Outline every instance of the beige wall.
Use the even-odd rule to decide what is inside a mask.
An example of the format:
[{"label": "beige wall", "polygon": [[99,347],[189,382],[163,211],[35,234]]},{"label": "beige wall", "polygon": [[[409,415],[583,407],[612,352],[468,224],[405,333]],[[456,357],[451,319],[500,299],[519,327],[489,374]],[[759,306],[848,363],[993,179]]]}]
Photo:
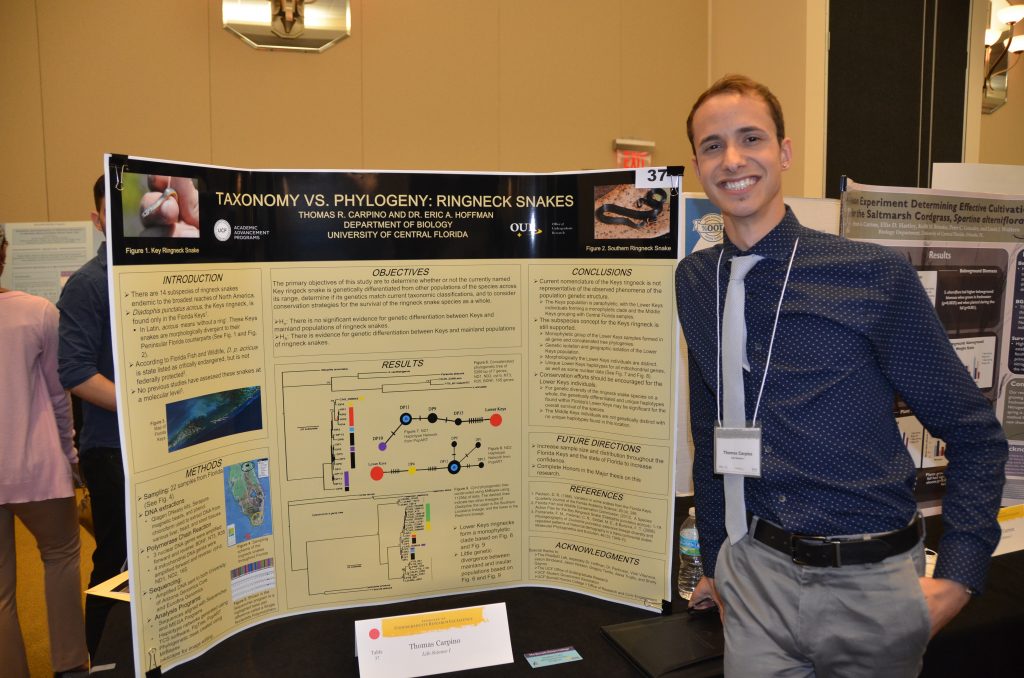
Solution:
[{"label": "beige wall", "polygon": [[[783,181],[787,195],[821,196],[824,153],[826,1],[811,0],[539,0],[352,0],[353,35],[320,55],[255,51],[221,28],[219,0],[109,0],[102,2],[30,0],[5,3],[5,20],[0,23],[0,149],[0,221],[85,219],[91,181],[101,172],[103,151],[231,166],[285,168],[444,169],[543,171],[612,167],[612,139],[626,137],[655,140],[657,164],[689,164],[691,154],[683,123],[693,98],[710,82],[728,72],[744,72],[767,83],[783,101],[797,159]],[[993,116],[985,116],[967,132],[980,135],[977,162],[1024,164],[1024,67],[1011,72],[1010,102]],[[683,188],[700,190],[691,171]]]},{"label": "beige wall", "polygon": [[777,96],[784,108],[787,135],[793,140],[794,158],[791,169],[783,175],[783,190],[786,195],[804,196],[804,174],[807,170],[808,141],[805,135],[805,113],[808,96],[824,99],[824,89],[819,89],[810,93],[806,92],[807,28],[807,0],[774,0],[770,2],[751,2],[747,0],[714,0],[709,3],[710,25],[709,75],[711,82],[727,73],[743,73],[767,85]]},{"label": "beige wall", "polygon": [[4,4],[4,20],[0,22],[0,88],[0,222],[44,219],[48,217],[45,164],[43,151],[44,139],[40,82],[38,34],[35,29],[35,8],[31,2]]},{"label": "beige wall", "polygon": [[85,219],[91,182],[101,172],[103,151],[231,166],[286,168],[447,169],[550,171],[614,166],[613,140],[622,136],[655,140],[655,163],[682,164],[690,159],[683,123],[688,106],[707,83],[707,0],[352,0],[352,36],[319,55],[255,51],[221,28],[219,0],[112,0],[101,2],[36,0],[5,4],[5,20],[0,23],[0,117],[0,146],[5,150],[0,169],[0,221]]}]

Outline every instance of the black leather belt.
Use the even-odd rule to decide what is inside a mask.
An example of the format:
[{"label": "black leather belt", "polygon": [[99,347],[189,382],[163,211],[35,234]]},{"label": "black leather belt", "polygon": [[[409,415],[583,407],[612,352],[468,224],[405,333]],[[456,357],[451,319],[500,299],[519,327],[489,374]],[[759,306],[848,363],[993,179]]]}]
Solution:
[{"label": "black leather belt", "polygon": [[819,567],[838,567],[844,565],[875,563],[891,556],[903,553],[914,547],[924,537],[924,523],[919,513],[907,527],[892,532],[869,535],[864,537],[840,538],[794,534],[758,517],[752,533],[753,538],[790,557],[795,564]]}]

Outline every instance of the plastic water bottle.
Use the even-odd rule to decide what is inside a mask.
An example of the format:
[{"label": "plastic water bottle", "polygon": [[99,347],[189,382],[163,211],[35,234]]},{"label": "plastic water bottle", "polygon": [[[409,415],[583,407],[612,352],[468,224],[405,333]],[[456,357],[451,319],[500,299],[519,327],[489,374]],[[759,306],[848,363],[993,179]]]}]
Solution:
[{"label": "plastic water bottle", "polygon": [[703,574],[695,517],[695,509],[691,507],[687,518],[681,525],[679,535],[679,555],[678,590],[680,596],[686,600],[690,599],[695,587]]}]

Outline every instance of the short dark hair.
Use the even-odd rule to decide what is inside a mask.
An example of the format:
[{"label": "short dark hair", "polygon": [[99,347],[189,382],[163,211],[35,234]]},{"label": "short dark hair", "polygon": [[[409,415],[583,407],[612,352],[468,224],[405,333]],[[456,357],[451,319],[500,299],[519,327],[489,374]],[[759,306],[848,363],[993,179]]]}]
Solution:
[{"label": "short dark hair", "polygon": [[776,127],[777,138],[780,143],[785,137],[785,130],[784,119],[781,105],[778,100],[768,87],[744,75],[729,74],[724,76],[714,83],[699,96],[692,107],[687,120],[687,132],[692,151],[696,154],[695,140],[693,134],[693,120],[695,113],[705,101],[720,94],[731,93],[758,97],[765,102]]},{"label": "short dark hair", "polygon": [[101,174],[94,183],[93,189],[93,193],[95,209],[98,211],[100,210],[100,202],[106,197],[105,176]]}]

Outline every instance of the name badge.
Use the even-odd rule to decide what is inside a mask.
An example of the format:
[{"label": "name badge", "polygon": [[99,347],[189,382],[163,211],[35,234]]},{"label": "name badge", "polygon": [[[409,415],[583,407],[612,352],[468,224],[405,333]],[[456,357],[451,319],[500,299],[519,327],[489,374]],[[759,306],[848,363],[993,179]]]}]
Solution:
[{"label": "name badge", "polygon": [[761,477],[761,427],[730,428],[715,427],[715,472],[741,475],[751,477]]}]

